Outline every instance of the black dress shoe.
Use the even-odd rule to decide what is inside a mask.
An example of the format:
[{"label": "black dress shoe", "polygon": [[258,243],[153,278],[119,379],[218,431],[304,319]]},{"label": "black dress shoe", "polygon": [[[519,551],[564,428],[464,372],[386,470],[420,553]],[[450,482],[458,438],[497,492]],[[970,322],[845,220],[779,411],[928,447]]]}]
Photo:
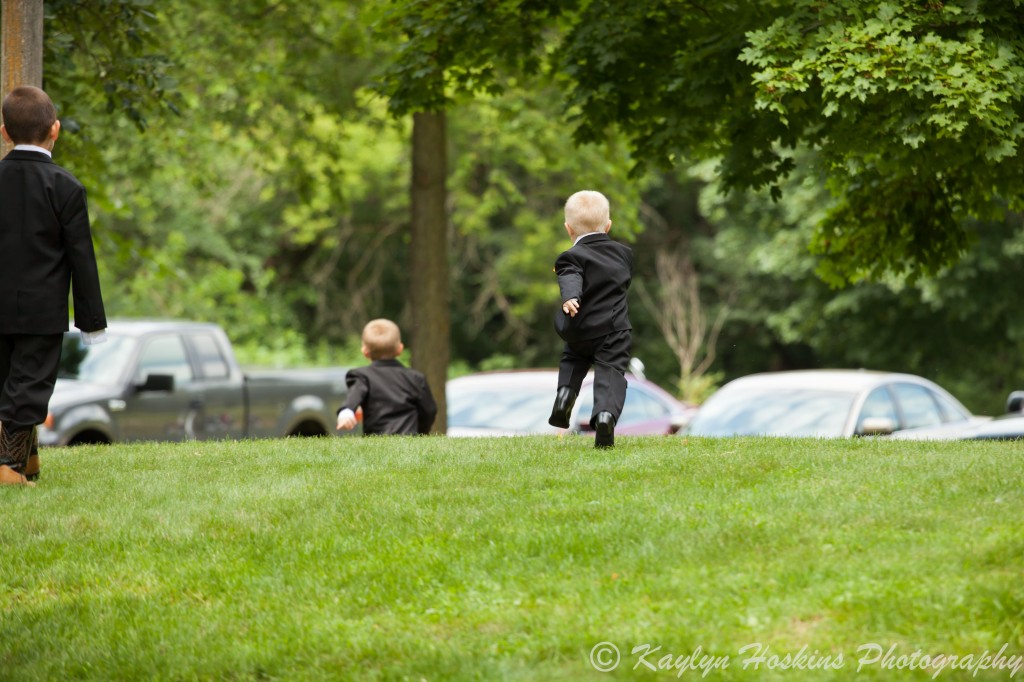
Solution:
[{"label": "black dress shoe", "polygon": [[577,394],[568,386],[562,386],[557,389],[556,397],[548,423],[553,426],[565,429],[569,428],[571,414]]},{"label": "black dress shoe", "polygon": [[615,419],[611,413],[603,410],[594,417],[594,426],[596,434],[595,439],[595,447],[600,448],[609,448],[614,446],[614,435]]}]

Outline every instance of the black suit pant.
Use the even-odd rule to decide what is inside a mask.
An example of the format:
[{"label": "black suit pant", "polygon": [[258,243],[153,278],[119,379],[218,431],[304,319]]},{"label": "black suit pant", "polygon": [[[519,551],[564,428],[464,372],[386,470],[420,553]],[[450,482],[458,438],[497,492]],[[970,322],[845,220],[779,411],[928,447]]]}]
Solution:
[{"label": "black suit pant", "polygon": [[569,342],[565,344],[559,365],[558,387],[569,386],[577,395],[590,368],[594,367],[594,399],[591,425],[596,414],[605,411],[611,413],[617,422],[621,416],[626,396],[627,382],[624,376],[631,356],[631,330],[625,330],[588,340]]},{"label": "black suit pant", "polygon": [[29,429],[45,421],[59,369],[62,348],[63,334],[34,335],[24,334],[0,334],[0,423],[8,433]]}]

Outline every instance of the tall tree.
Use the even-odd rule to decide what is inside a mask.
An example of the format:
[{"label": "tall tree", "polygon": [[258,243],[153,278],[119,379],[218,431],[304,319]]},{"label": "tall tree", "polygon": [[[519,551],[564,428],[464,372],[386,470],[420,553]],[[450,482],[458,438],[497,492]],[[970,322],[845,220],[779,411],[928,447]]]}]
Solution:
[{"label": "tall tree", "polygon": [[409,295],[412,321],[412,365],[424,374],[433,392],[439,409],[432,431],[445,433],[447,422],[445,390],[450,353],[450,284],[447,210],[447,128],[445,114],[441,112],[418,112],[413,115],[411,193],[411,224],[409,248],[410,276]]},{"label": "tall tree", "polygon": [[[123,3],[158,11],[135,16],[149,31],[138,50],[113,58],[75,16],[81,0],[47,2],[47,43],[48,79],[68,122],[57,153],[87,178],[108,297],[120,315],[177,315],[221,321],[257,362],[362,362],[340,354],[368,317],[386,315],[413,329],[410,280],[410,115],[387,117],[389,101],[363,90],[373,69],[430,36],[399,31],[371,44],[370,16],[359,0],[318,0],[308,3],[172,0],[157,6],[142,0]],[[701,301],[712,320],[733,290],[738,295],[722,330],[712,376],[825,364],[910,370],[941,379],[972,405],[1000,404],[1019,373],[1022,334],[1007,276],[1022,253],[1020,221],[962,221],[975,245],[958,266],[908,286],[906,278],[888,276],[836,293],[812,275],[819,260],[805,248],[836,202],[821,190],[828,167],[807,168],[811,154],[795,151],[791,178],[780,178],[781,200],[773,204],[764,192],[717,193],[724,174],[711,172],[715,160],[696,169],[705,188],[686,185],[684,145],[661,144],[680,168],[658,171],[657,156],[648,157],[648,173],[628,179],[644,124],[594,128],[593,143],[574,147],[570,132],[584,123],[582,108],[565,112],[566,94],[574,92],[564,38],[579,21],[582,4],[557,5],[561,18],[538,14],[541,3],[517,3],[537,40],[520,42],[512,18],[497,31],[506,42],[500,53],[467,64],[457,59],[436,91],[446,119],[448,275],[433,280],[450,282],[453,371],[547,363],[558,354],[549,319],[557,289],[551,276],[551,257],[564,247],[559,215],[566,196],[583,185],[605,189],[612,200],[615,235],[636,240],[637,280],[657,291],[657,253],[683,238],[700,278]],[[730,149],[716,137],[732,91],[755,95],[744,83],[754,67],[737,62],[735,48],[715,90],[711,70],[693,67],[676,87],[691,88],[678,105],[691,107],[709,156]],[[166,115],[160,99],[134,100],[147,129],[143,136],[117,96],[113,111],[94,64],[124,67],[143,55],[165,84],[176,78],[184,116]],[[678,372],[678,360],[658,329],[658,317],[635,305],[636,349],[652,377],[668,386]],[[653,121],[650,135],[669,134],[678,122],[661,89],[632,80],[628,69],[620,86],[633,93],[636,111],[663,106],[664,122]],[[442,55],[462,29],[484,42],[488,30],[458,13],[435,49]],[[735,16],[747,26],[767,26],[784,5],[763,3],[755,15]],[[615,41],[629,36],[609,29],[609,59],[626,49]],[[639,75],[676,68],[668,62],[633,68]],[[638,208],[647,204],[666,220],[663,230]],[[523,78],[531,53],[541,77]],[[622,8],[621,21],[654,5]],[[479,10],[470,1],[438,11]],[[120,92],[142,96],[142,80]],[[770,145],[783,163],[790,152]],[[701,82],[716,95],[699,98]],[[544,71],[563,69],[557,81]],[[101,10],[111,3],[84,3]]]},{"label": "tall tree", "polygon": [[[0,42],[2,53],[0,57],[0,98],[4,96],[16,87],[23,85],[42,87],[43,49],[43,0],[3,0],[2,5],[2,36]],[[10,149],[5,139],[3,143],[4,153]]]},{"label": "tall tree", "polygon": [[668,166],[683,158],[718,158],[726,187],[772,187],[777,197],[781,181],[792,169],[795,148],[819,149],[823,172],[838,200],[812,237],[811,246],[820,257],[819,274],[833,285],[892,273],[933,274],[962,255],[969,242],[962,218],[995,216],[1024,207],[1024,166],[1012,162],[1024,137],[1024,0],[921,2],[914,0],[787,0],[696,3],[685,0],[643,0],[625,5],[617,0],[570,3],[508,0],[497,2],[438,3],[446,11],[421,11],[417,1],[402,4],[403,16],[416,19],[416,36],[399,53],[388,93],[399,110],[413,102],[447,102],[445,88],[425,86],[421,68],[440,57],[453,91],[500,87],[499,66],[537,67],[539,26],[553,27],[552,15],[561,15],[568,31],[559,48],[544,53],[568,88],[566,112],[579,142],[600,139],[613,124],[631,138],[639,169],[650,163]]},{"label": "tall tree", "polygon": [[450,352],[450,273],[447,248],[447,219],[441,220],[446,197],[442,179],[447,173],[447,155],[436,145],[444,143],[444,111],[455,100],[450,93],[467,95],[479,91],[498,92],[501,88],[496,78],[495,63],[510,63],[535,69],[533,53],[539,43],[540,25],[533,14],[521,15],[514,3],[494,3],[481,0],[399,0],[381,23],[383,32],[400,35],[403,42],[389,68],[384,72],[377,88],[388,97],[390,110],[396,117],[413,113],[413,198],[410,297],[414,304],[413,353],[414,366],[423,371],[438,397],[439,415],[435,429],[444,432],[446,409],[443,392]]}]

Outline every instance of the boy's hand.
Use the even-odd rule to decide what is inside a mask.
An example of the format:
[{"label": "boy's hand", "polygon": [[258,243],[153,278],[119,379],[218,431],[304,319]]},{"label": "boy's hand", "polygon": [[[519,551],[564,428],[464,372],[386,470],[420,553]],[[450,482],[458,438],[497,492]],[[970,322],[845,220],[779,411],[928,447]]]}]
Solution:
[{"label": "boy's hand", "polygon": [[566,301],[562,304],[562,308],[563,312],[571,317],[575,317],[578,312],[579,308],[579,303],[578,299],[574,298]]},{"label": "boy's hand", "polygon": [[357,424],[357,420],[353,411],[349,409],[345,409],[338,413],[336,430],[352,430]]}]

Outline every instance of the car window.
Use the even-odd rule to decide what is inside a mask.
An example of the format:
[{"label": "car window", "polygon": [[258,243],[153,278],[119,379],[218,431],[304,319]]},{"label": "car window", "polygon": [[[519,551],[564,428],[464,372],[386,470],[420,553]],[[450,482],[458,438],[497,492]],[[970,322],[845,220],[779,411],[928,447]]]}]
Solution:
[{"label": "car window", "polygon": [[[664,416],[669,412],[662,404],[645,391],[634,384],[628,384],[622,413],[617,423],[619,427],[659,418]],[[584,386],[579,397],[577,413],[579,422],[589,421],[593,411],[593,384]]]},{"label": "car window", "polygon": [[548,429],[547,421],[554,398],[554,391],[546,388],[537,389],[532,387],[514,388],[493,386],[468,389],[449,387],[447,395],[448,426],[530,432]]},{"label": "car window", "polygon": [[904,420],[900,428],[908,429],[937,425],[943,423],[943,417],[938,404],[933,396],[933,392],[927,388],[916,384],[904,383],[897,383],[891,385]]},{"label": "car window", "polygon": [[969,419],[971,415],[960,405],[943,393],[933,392],[933,396],[939,404],[943,417],[944,422],[954,422],[963,421]]},{"label": "car window", "polygon": [[[587,384],[582,387],[581,392],[578,398],[576,412],[578,422],[588,422],[593,412],[593,384]],[[624,405],[623,415],[620,415],[619,424],[628,423],[623,420],[629,419]],[[627,385],[627,403],[628,405],[629,388]]]},{"label": "car window", "polygon": [[868,396],[863,404],[857,424],[856,433],[863,434],[864,421],[868,419],[883,418],[891,419],[893,428],[898,428],[899,422],[899,417],[895,403],[887,387],[880,387],[873,390]]},{"label": "car window", "polygon": [[795,389],[772,387],[749,388],[742,386],[731,389],[727,386],[717,392],[702,406],[687,429],[688,434],[712,436],[757,435],[836,437],[843,436],[845,425],[851,413],[856,395],[852,392],[811,389]]},{"label": "car window", "polygon": [[213,335],[204,333],[191,336],[191,343],[196,353],[199,369],[203,378],[210,379],[221,379],[229,377],[229,368],[221,352],[220,347]]},{"label": "car window", "polygon": [[183,341],[178,334],[157,336],[147,341],[140,355],[136,377],[136,383],[143,384],[150,374],[173,375],[175,380],[175,386],[191,382],[193,378],[193,374]]},{"label": "car window", "polygon": [[624,407],[620,423],[625,424],[662,418],[669,414],[666,407],[642,388],[631,384],[627,389]]}]

